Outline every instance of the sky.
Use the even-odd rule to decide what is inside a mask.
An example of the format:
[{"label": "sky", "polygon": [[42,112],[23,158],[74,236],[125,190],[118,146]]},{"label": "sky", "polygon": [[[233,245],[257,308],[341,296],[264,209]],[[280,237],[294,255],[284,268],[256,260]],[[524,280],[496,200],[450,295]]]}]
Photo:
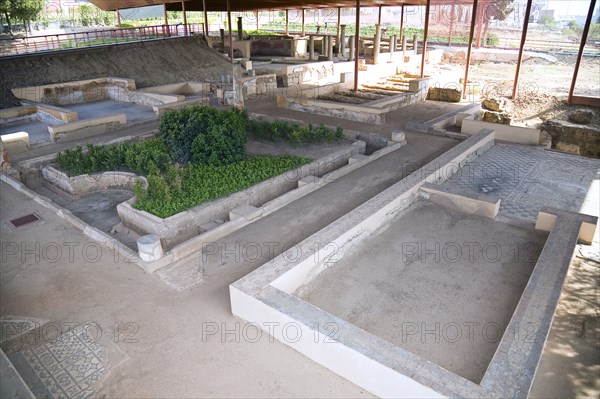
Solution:
[{"label": "sky", "polygon": [[587,15],[588,9],[589,9],[590,1],[578,0],[550,0],[548,3],[547,9],[555,10],[554,15],[559,17],[565,15]]}]

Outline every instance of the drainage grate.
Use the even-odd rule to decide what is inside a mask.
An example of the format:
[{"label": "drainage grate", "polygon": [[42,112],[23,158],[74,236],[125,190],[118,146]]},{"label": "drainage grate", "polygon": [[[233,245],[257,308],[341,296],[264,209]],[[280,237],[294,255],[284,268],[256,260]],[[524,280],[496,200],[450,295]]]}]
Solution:
[{"label": "drainage grate", "polygon": [[10,223],[16,228],[23,226],[27,224],[41,220],[41,218],[34,214],[30,214],[11,220]]}]

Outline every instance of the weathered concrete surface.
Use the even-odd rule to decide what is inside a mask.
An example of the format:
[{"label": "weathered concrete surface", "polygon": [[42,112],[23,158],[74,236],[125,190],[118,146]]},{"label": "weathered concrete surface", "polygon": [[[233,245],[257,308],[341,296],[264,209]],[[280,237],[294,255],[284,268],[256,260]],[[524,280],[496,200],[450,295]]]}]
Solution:
[{"label": "weathered concrete surface", "polygon": [[0,379],[2,380],[2,384],[0,384],[0,397],[8,399],[35,398],[31,391],[24,382],[23,380],[3,351],[0,348]]},{"label": "weathered concrete surface", "polygon": [[600,388],[598,381],[600,366],[598,359],[600,336],[600,318],[597,313],[600,306],[600,296],[593,294],[598,292],[600,250],[597,243],[595,246],[579,245],[568,272],[555,315],[549,337],[529,397],[533,398],[568,397],[590,398],[600,396]]},{"label": "weathered concrete surface", "polygon": [[141,121],[155,119],[156,115],[152,108],[153,107],[133,103],[123,102],[108,99],[71,105],[67,106],[68,109],[76,111],[80,120],[112,115],[124,113],[126,116],[128,124],[140,122]]},{"label": "weathered concrete surface", "polygon": [[[300,298],[353,324],[476,383],[481,380],[501,338],[498,334],[506,328],[546,239],[546,234],[499,223],[484,217],[469,215],[425,201],[421,201],[392,221],[388,228],[362,242],[307,286],[298,291]],[[469,323],[473,323],[472,339],[467,335]]]},{"label": "weathered concrete surface", "polygon": [[[181,263],[180,268],[201,267],[207,277],[231,268],[248,272],[268,261],[340,217],[365,201],[389,187],[448,149],[456,145],[457,141],[445,138],[435,138],[435,147],[423,141],[411,145],[410,141],[405,146],[379,158],[356,170],[287,205],[275,212],[231,234],[204,246],[201,263],[197,263],[197,257],[189,257],[186,263]],[[246,248],[244,256],[226,251],[230,247]],[[319,208],[313,205],[320,204]]]},{"label": "weathered concrete surface", "polygon": [[[179,293],[116,254],[112,250],[86,238],[52,212],[19,194],[4,183],[0,183],[0,220],[8,220],[35,211],[45,220],[44,224],[15,231],[9,230],[2,223],[1,230],[4,260],[0,264],[0,314],[41,315],[66,330],[75,323],[94,322],[101,328],[101,341],[111,341],[124,355],[120,362],[111,362],[104,378],[93,385],[95,396],[120,397],[206,397],[215,396],[238,397],[371,397],[362,390],[282,344],[273,341],[265,334],[255,340],[255,327],[234,318],[229,311],[227,284],[245,275],[243,270],[233,270],[212,280],[210,285]],[[12,253],[6,243],[24,244],[31,249],[40,244],[39,254]],[[234,335],[221,336],[221,328],[239,329],[238,339]],[[219,329],[217,334],[206,334],[208,325]],[[61,248],[60,256],[56,257],[52,243]],[[69,244],[73,250],[73,257],[69,257]]]},{"label": "weathered concrete surface", "polygon": [[50,134],[48,131],[48,124],[41,121],[35,120],[28,120],[30,121],[19,122],[15,122],[7,124],[2,124],[0,127],[0,134],[2,135],[14,133],[24,131],[29,134],[29,140],[31,144],[37,144],[46,142],[50,142]]}]

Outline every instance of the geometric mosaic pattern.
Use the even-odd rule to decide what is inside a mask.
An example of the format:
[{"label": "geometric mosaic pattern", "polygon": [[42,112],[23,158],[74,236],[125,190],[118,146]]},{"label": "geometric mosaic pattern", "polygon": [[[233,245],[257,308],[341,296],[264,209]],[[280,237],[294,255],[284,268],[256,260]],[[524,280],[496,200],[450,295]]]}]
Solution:
[{"label": "geometric mosaic pattern", "polygon": [[441,185],[458,188],[463,192],[486,196],[492,199],[501,199],[499,215],[535,222],[539,210],[544,206],[551,206],[570,211],[579,212],[592,181],[600,178],[600,161],[579,156],[547,151],[541,148],[511,144],[509,145],[496,143],[493,147],[477,158],[460,169]]},{"label": "geometric mosaic pattern", "polygon": [[87,331],[94,327],[94,332],[98,328],[89,323],[71,329],[54,340],[30,349],[23,350],[22,354],[42,383],[53,398],[87,398],[93,396],[92,384],[105,374],[103,353],[100,346],[94,339],[93,335]]}]

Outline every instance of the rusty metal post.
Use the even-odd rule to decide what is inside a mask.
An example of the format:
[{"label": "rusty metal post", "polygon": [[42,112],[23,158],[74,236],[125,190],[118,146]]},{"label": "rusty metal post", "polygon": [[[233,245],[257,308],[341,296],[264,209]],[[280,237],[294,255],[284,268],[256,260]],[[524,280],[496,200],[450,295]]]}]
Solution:
[{"label": "rusty metal post", "polygon": [[474,0],[473,5],[471,23],[469,38],[467,53],[466,58],[465,70],[465,74],[463,84],[463,99],[466,99],[467,95],[467,88],[469,71],[471,55],[473,39],[475,30],[476,18],[477,6],[478,0]]},{"label": "rusty metal post", "polygon": [[424,33],[423,44],[421,64],[421,68],[420,77],[424,79],[424,72],[426,56],[428,32],[429,24],[430,4],[431,0],[427,0],[426,5],[425,20]]},{"label": "rusty metal post", "polygon": [[168,22],[168,18],[166,6],[166,3],[163,3],[164,19],[164,20],[166,27],[166,35],[169,36],[170,36],[170,31]]},{"label": "rusty metal post", "polygon": [[341,7],[337,7],[337,29],[336,38],[337,52],[338,56],[340,54],[341,44],[340,45],[341,37]]},{"label": "rusty metal post", "polygon": [[401,7],[401,11],[400,28],[400,40],[402,40],[404,36],[403,32],[404,20],[404,5],[402,5]]},{"label": "rusty metal post", "polygon": [[513,100],[517,98],[517,92],[520,70],[523,54],[525,44],[527,36],[528,25],[529,21],[532,4],[533,0],[528,0],[527,2],[525,16],[522,33],[517,63],[516,68],[513,88],[512,95]]},{"label": "rusty metal post", "polygon": [[116,11],[117,17],[118,27],[121,28],[121,20],[118,8]]},{"label": "rusty metal post", "polygon": [[302,9],[301,20],[301,35],[304,36],[305,34],[305,11],[306,10]]},{"label": "rusty metal post", "polygon": [[289,35],[289,10],[286,9],[285,12],[285,34],[288,35]]},{"label": "rusty metal post", "polygon": [[183,1],[181,2],[182,8],[183,17],[184,31],[184,36],[188,36],[188,29],[186,13],[185,5],[185,1]]},{"label": "rusty metal post", "polygon": [[377,66],[379,58],[381,43],[381,25],[376,25],[376,30],[374,38],[373,51],[373,64]]},{"label": "rusty metal post", "polygon": [[356,18],[354,46],[355,48],[354,54],[355,58],[354,73],[354,88],[353,86],[354,91],[358,91],[358,84],[359,62],[360,32],[360,0],[356,0]]},{"label": "rusty metal post", "polygon": [[238,40],[241,41],[243,40],[243,24],[242,17],[238,17],[237,20],[237,26],[238,34],[237,32]]},{"label": "rusty metal post", "polygon": [[204,31],[205,37],[208,37],[209,33],[209,27],[208,14],[206,6],[206,0],[203,0],[203,4],[204,20]]},{"label": "rusty metal post", "polygon": [[231,9],[230,0],[226,0],[227,12],[228,21],[229,39],[229,51],[230,61],[233,65],[234,60],[233,55],[233,45],[232,47],[233,42],[232,38],[232,34]]},{"label": "rusty metal post", "polygon": [[572,103],[575,88],[579,69],[582,58],[590,27],[595,7],[596,0],[591,0],[590,6],[584,28],[582,33],[581,42],[576,63],[575,66],[572,80],[569,92],[568,100],[568,104]]}]

